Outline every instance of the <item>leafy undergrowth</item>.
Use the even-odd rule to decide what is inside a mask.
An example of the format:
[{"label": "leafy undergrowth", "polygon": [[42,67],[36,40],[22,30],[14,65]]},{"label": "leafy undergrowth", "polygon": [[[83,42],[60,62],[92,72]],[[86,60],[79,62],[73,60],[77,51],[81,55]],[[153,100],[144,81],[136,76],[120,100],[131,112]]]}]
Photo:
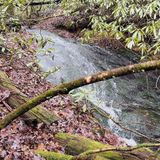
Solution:
[{"label": "leafy undergrowth", "polygon": [[[64,148],[60,146],[56,140],[53,135],[59,132],[66,132],[70,133],[83,135],[92,139],[118,146],[123,143],[121,139],[117,136],[113,134],[107,129],[103,128],[91,115],[88,111],[83,112],[83,105],[74,102],[67,94],[63,96],[58,96],[44,103],[44,106],[48,109],[61,117],[61,120],[49,126],[47,126],[42,123],[35,124],[31,123],[26,123],[24,119],[20,117],[13,122],[8,126],[0,132],[0,159],[11,160],[9,159],[22,160],[22,159],[29,160],[41,160],[42,158],[34,153],[35,149],[63,152]],[[15,84],[19,89],[29,97],[32,97],[41,93],[54,86],[40,77],[41,73],[34,62],[30,67],[27,67],[29,63],[34,61],[35,59],[36,44],[29,45],[19,42],[25,41],[29,41],[31,37],[27,32],[23,32],[21,33],[13,33],[6,35],[7,39],[7,44],[9,48],[14,48],[16,52],[12,55],[5,53],[6,55],[0,54],[0,70],[5,71],[9,77]],[[10,91],[0,89],[0,120],[12,109],[7,103],[7,98],[11,95]],[[18,40],[17,42],[17,37],[22,37]]]},{"label": "leafy undergrowth", "polygon": [[[77,40],[82,41],[83,32],[81,31],[84,29],[80,28],[76,28],[75,30],[71,31],[68,29],[66,27],[64,22],[70,22],[72,18],[72,16],[66,16],[62,11],[61,15],[57,15],[57,16],[55,15],[60,13],[59,9],[57,10],[55,10],[54,14],[51,14],[47,17],[49,18],[43,17],[37,24],[32,26],[32,28],[39,28],[44,30],[48,30],[48,31],[56,33],[60,36],[64,38],[72,38]],[[107,37],[107,36],[104,37],[96,35],[91,41],[86,43],[89,43],[94,44],[103,48],[113,50],[125,49],[125,46],[119,41],[115,39]]]}]

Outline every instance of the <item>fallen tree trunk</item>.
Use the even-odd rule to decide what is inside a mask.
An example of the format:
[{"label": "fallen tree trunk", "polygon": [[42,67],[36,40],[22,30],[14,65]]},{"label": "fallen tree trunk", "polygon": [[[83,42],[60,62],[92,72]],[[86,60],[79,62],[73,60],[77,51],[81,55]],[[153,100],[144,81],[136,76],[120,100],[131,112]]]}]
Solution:
[{"label": "fallen tree trunk", "polygon": [[137,146],[133,147],[116,147],[106,144],[101,143],[87,138],[82,136],[77,135],[73,135],[65,133],[58,133],[56,136],[56,138],[61,145],[65,147],[65,151],[67,154],[74,155],[79,155],[74,157],[79,158],[80,158],[91,155],[98,155],[107,159],[118,160],[127,160],[146,159],[150,159],[150,158],[159,160],[160,158],[160,156],[156,156],[154,155],[156,154],[149,149],[144,147],[155,146],[160,146],[160,143],[156,144],[141,144]]},{"label": "fallen tree trunk", "polygon": [[38,150],[37,152],[36,150],[36,154],[38,154],[47,160],[107,160],[106,158],[96,155],[92,155],[80,157],[78,157],[70,155],[53,152],[45,151]]},{"label": "fallen tree trunk", "polygon": [[[10,91],[10,95],[9,96],[6,100],[8,105],[12,108],[16,108],[22,104],[23,104],[28,101],[28,100],[27,96],[20,91],[10,80],[6,74],[5,72],[0,71],[0,88],[6,90],[6,89]],[[55,115],[42,106],[40,105],[34,108],[27,113],[26,112],[25,116],[27,119],[27,121],[32,121],[43,122],[48,125],[58,120],[59,118],[59,117]]]},{"label": "fallen tree trunk", "polygon": [[147,147],[160,146],[160,143],[156,144],[141,144],[137,146],[133,147],[116,147],[98,142],[79,135],[73,135],[66,133],[57,133],[56,138],[60,144],[64,147],[65,147],[65,153],[67,154],[63,154],[52,152],[38,150],[35,152],[48,160],[75,160],[125,160],[132,160],[151,159],[155,159],[160,160],[160,156],[155,154],[155,153],[148,148],[144,148]]},{"label": "fallen tree trunk", "polygon": [[[65,147],[65,153],[71,155],[76,156],[80,154],[89,150],[100,149],[108,147],[111,147],[111,145],[104,144],[84,137],[83,136],[67,134],[68,133],[59,133],[55,135],[55,137],[59,143],[60,144]],[[115,158],[116,160],[120,160],[122,159],[120,154],[117,152],[113,152],[111,151],[106,154],[105,158]]]},{"label": "fallen tree trunk", "polygon": [[102,81],[113,78],[125,75],[134,73],[139,72],[150,70],[154,70],[155,69],[160,68],[160,60],[153,60],[155,61],[150,61],[142,63],[130,65],[113,69],[108,71],[104,71],[90,76],[85,77],[66,83],[62,84],[52,88],[45,92],[29,100],[24,104],[20,106],[8,114],[4,119],[0,121],[0,130],[7,126],[9,124],[15,119],[41,103],[57,95],[62,94],[66,94],[70,91],[76,88],[91,84],[97,82]]}]

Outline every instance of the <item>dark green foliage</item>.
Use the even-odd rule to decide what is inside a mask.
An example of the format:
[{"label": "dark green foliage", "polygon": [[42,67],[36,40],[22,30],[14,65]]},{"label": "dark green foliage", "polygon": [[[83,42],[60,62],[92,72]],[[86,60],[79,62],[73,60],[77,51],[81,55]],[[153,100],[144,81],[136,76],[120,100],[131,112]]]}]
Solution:
[{"label": "dark green foliage", "polygon": [[91,29],[85,29],[83,32],[83,41],[87,42],[91,40],[96,36],[101,37],[108,37],[112,39],[118,39],[130,49],[133,49],[142,53],[142,57],[148,54],[155,54],[160,52],[160,11],[159,13],[160,7],[160,0],[120,0],[122,1],[116,0],[76,0],[63,0],[62,3],[63,8],[70,14],[74,14],[78,15],[82,13],[89,16],[90,20]]}]

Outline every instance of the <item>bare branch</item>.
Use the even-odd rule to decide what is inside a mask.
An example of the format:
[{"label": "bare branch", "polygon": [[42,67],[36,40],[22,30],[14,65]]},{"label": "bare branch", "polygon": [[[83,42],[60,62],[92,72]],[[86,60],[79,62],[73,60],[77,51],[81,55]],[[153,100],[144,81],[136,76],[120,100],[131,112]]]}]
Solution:
[{"label": "bare branch", "polygon": [[160,60],[153,60],[155,61],[150,61],[142,63],[130,65],[113,69],[112,70],[100,72],[96,74],[78,79],[67,83],[62,84],[50,89],[47,91],[29,100],[24,104],[20,106],[8,114],[4,119],[0,121],[0,130],[4,128],[9,124],[15,119],[21,115],[27,112],[31,109],[43,102],[50,99],[55,96],[61,94],[66,94],[70,91],[77,88],[97,82],[102,81],[116,77],[117,77],[138,72],[141,72],[149,70],[153,70],[159,68],[160,68]]}]

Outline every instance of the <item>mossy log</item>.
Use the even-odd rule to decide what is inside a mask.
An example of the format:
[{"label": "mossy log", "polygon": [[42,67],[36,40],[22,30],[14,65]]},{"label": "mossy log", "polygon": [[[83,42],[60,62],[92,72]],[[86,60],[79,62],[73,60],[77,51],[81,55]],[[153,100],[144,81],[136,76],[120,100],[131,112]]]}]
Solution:
[{"label": "mossy log", "polygon": [[[27,96],[20,91],[11,81],[8,77],[5,72],[0,71],[0,88],[2,89],[6,89],[10,91],[10,95],[9,96],[6,100],[10,107],[12,108],[16,108],[24,103],[28,101],[28,100]],[[25,114],[24,117],[25,118],[30,121],[44,122],[44,123],[48,125],[58,120],[60,118],[57,116],[53,114],[55,113],[52,113],[42,106],[40,105],[38,106],[37,106]]]},{"label": "mossy log", "polygon": [[47,160],[71,160],[71,159],[73,156],[65,154],[53,152],[45,151],[38,150],[34,152],[37,154],[38,154]]},{"label": "mossy log", "polygon": [[101,143],[84,137],[83,136],[67,134],[68,133],[57,133],[55,137],[61,145],[65,147],[65,150],[66,154],[72,155],[76,156],[80,158],[81,156],[78,156],[82,154],[82,156],[82,157],[88,155],[89,154],[84,154],[84,156],[82,153],[88,152],[86,151],[91,151],[97,149],[102,149],[107,148],[111,151],[101,152],[94,154],[105,158],[111,160],[138,160],[142,159],[153,160],[160,160],[160,156],[155,154],[153,151],[148,148],[140,148],[132,150],[125,150],[125,147],[124,150],[120,150],[118,147],[116,148],[113,146],[106,144]]},{"label": "mossy log", "polygon": [[134,73],[151,70],[159,69],[160,67],[160,60],[152,60],[154,61],[150,61],[142,63],[125,66],[121,67],[106,71],[103,71],[89,76],[83,77],[79,79],[71,81],[67,83],[64,83],[52,88],[41,94],[29,100],[24,104],[21,105],[11,112],[6,115],[4,119],[0,120],[0,130],[4,128],[8,125],[15,119],[23,114],[27,112],[41,103],[52,98],[52,97],[56,96],[60,94],[66,94],[70,92],[71,90],[87,85],[92,84],[96,82],[103,81],[109,79]]},{"label": "mossy log", "polygon": [[96,155],[89,155],[81,157],[78,157],[70,155],[60,153],[45,151],[38,150],[34,153],[38,154],[47,160],[107,160],[106,158]]}]

